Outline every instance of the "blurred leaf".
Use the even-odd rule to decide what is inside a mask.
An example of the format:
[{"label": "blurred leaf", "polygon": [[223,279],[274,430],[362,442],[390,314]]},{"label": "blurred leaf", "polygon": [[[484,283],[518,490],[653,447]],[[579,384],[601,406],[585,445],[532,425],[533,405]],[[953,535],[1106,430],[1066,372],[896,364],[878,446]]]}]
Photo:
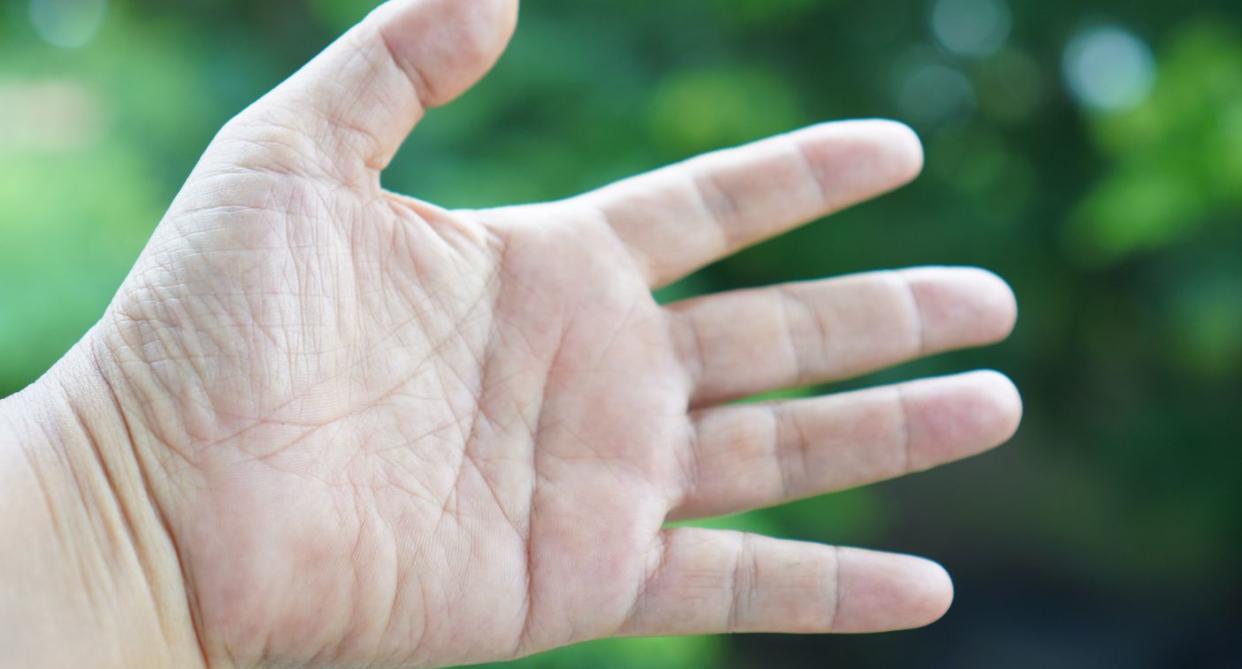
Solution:
[{"label": "blurred leaf", "polygon": [[1153,251],[1180,242],[1216,214],[1242,215],[1242,40],[1231,30],[1216,23],[1197,23],[1178,32],[1160,58],[1158,83],[1148,100],[1130,113],[1097,116],[1094,131],[1100,146],[1111,155],[1117,166],[1088,196],[1074,217],[1066,238],[1075,257],[1090,263],[1113,263],[1139,252]]},{"label": "blurred leaf", "polygon": [[668,76],[652,94],[650,121],[654,137],[663,145],[678,153],[690,154],[745,142],[770,134],[794,129],[801,119],[796,99],[785,83],[778,78],[762,70],[722,69],[676,72]]}]

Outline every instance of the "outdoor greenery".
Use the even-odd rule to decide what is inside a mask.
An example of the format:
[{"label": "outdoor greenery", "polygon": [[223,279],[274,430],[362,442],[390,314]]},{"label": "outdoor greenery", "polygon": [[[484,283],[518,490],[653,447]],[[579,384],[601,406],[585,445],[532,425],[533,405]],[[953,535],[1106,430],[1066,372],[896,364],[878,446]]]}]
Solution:
[{"label": "outdoor greenery", "polygon": [[[959,602],[945,621],[927,630],[869,638],[773,637],[625,640],[591,644],[526,660],[523,667],[888,666],[1240,666],[1242,610],[1242,331],[1242,5],[1233,0],[1191,0],[1175,3],[1069,0],[527,0],[513,48],[483,85],[452,106],[432,112],[385,177],[386,186],[446,205],[478,207],[561,197],[698,153],[833,118],[884,116],[906,120],[924,136],[926,174],[912,187],[731,258],[668,290],[661,299],[781,281],[927,263],[982,265],[1011,280],[1023,309],[1013,340],[985,351],[947,355],[854,382],[849,387],[982,366],[1005,370],[1025,393],[1027,418],[1016,441],[1000,451],[943,471],[712,523],[792,537],[916,552],[942,560],[956,576]],[[375,0],[12,0],[0,6],[0,397],[31,383],[95,321],[218,125],[287,75],[375,4]]]}]

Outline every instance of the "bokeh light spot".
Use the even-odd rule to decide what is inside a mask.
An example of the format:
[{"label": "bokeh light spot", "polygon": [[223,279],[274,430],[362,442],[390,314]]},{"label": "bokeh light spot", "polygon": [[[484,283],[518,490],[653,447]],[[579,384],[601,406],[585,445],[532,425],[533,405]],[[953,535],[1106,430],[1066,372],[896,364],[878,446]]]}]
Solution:
[{"label": "bokeh light spot", "polygon": [[98,32],[107,10],[107,0],[31,0],[30,9],[30,20],[38,35],[51,45],[63,48],[79,48],[88,45]]},{"label": "bokeh light spot", "polygon": [[945,49],[959,56],[982,57],[994,54],[1004,46],[1012,27],[1012,14],[1004,0],[937,0],[932,10],[931,27],[938,41]]},{"label": "bokeh light spot", "polygon": [[945,64],[923,61],[915,61],[908,64],[900,70],[897,78],[896,99],[903,113],[913,120],[927,122],[940,122],[961,116],[973,110],[977,101],[973,84],[962,72]]},{"label": "bokeh light spot", "polygon": [[28,82],[0,82],[0,150],[21,150],[58,153],[80,150],[92,145],[101,138],[104,128],[104,116],[99,96],[82,84],[71,80],[44,80]]},{"label": "bokeh light spot", "polygon": [[1083,106],[1102,111],[1122,111],[1134,108],[1145,100],[1152,90],[1156,76],[1154,59],[1149,47],[1133,33],[1116,26],[1101,26],[1082,31],[1070,40],[1065,49],[1063,59],[1064,76],[1072,94]]}]

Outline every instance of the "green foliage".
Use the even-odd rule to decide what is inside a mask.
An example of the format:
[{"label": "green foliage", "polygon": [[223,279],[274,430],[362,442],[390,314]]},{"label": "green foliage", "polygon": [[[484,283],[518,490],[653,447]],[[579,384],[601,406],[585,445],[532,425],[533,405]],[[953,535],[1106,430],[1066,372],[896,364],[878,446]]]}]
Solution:
[{"label": "green foliage", "polygon": [[1136,252],[1159,250],[1185,239],[1205,225],[1238,217],[1242,208],[1242,38],[1218,22],[1190,24],[1171,37],[1160,67],[1159,83],[1146,102],[1128,113],[1102,116],[1094,120],[1095,139],[1117,167],[1083,203],[1071,231],[1072,251],[1089,262],[1114,263]]},{"label": "green foliage", "polygon": [[604,669],[628,669],[641,666],[646,669],[679,669],[687,667],[702,667],[719,666],[724,652],[724,645],[720,639],[709,637],[687,638],[645,638],[596,641],[565,650],[547,653],[513,663],[507,663],[484,666],[511,669],[578,669],[584,667]]},{"label": "green foliage", "polygon": [[767,71],[722,68],[672,73],[652,92],[649,113],[652,135],[662,146],[678,153],[690,154],[741,143],[763,136],[783,131],[795,126],[802,120],[797,110],[798,102],[788,85]]}]

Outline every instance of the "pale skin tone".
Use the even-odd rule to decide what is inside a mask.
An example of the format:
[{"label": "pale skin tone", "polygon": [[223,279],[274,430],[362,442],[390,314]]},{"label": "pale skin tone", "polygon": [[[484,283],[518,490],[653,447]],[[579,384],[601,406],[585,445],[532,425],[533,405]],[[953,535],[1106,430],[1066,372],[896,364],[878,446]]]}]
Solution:
[{"label": "pale skin tone", "polygon": [[796,401],[738,404],[731,401],[770,390],[842,379],[939,351],[991,343],[1007,335],[1016,317],[1013,296],[1001,280],[979,269],[927,268],[875,273],[657,304],[651,291],[752,244],[912,180],[922,164],[918,141],[903,125],[874,121],[827,124],[699,158],[568,200],[484,211],[450,211],[381,189],[381,171],[426,111],[465,93],[499,57],[517,19],[512,0],[393,0],[223,129],[207,151],[99,324],[44,379],[0,405],[0,666],[436,666],[510,658],[608,636],[754,632],[871,632],[921,626],[944,614],[953,592],[944,570],[920,558],[711,530],[667,528],[666,523],[773,505],[921,470],[994,447],[1012,436],[1021,414],[1017,392],[999,373],[981,372]]}]

